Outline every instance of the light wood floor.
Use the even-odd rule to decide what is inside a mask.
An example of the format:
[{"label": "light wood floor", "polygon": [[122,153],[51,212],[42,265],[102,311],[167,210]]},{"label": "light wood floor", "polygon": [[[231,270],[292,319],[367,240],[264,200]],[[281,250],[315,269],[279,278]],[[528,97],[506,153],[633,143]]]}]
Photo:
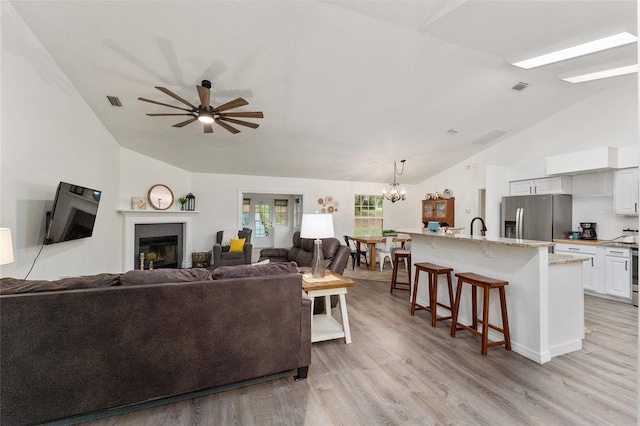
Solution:
[{"label": "light wood floor", "polygon": [[341,340],[313,344],[311,365],[308,379],[296,383],[291,376],[233,390],[86,423],[93,426],[128,425],[423,425],[636,425],[637,307],[586,296],[585,303],[587,332],[583,350],[555,358],[542,366],[503,348],[490,348],[487,357],[481,357],[479,337],[461,331],[454,340],[449,335],[449,321],[442,321],[434,329],[428,324],[426,311],[418,312],[414,318],[409,315],[408,292],[389,293],[389,271],[371,273],[362,268],[352,272],[349,265],[344,275],[353,277],[357,284],[348,291],[347,300],[353,343],[348,345]]}]

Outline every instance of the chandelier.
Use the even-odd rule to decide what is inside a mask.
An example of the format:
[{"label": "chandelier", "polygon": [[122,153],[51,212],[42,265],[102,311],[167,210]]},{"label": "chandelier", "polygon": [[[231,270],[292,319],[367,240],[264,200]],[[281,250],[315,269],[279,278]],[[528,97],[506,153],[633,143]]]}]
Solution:
[{"label": "chandelier", "polygon": [[394,203],[401,200],[406,200],[406,194],[405,189],[399,190],[399,184],[396,180],[396,176],[402,175],[404,168],[404,164],[406,160],[401,160],[402,166],[402,170],[398,173],[397,168],[396,162],[394,159],[394,169],[393,182],[389,184],[392,187],[388,193],[384,189],[382,192],[383,197],[388,200]]}]

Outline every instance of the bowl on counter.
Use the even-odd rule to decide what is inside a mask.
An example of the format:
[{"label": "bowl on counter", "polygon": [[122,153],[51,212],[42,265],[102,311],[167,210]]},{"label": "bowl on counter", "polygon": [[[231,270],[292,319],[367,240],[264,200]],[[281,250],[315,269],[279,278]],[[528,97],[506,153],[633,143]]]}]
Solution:
[{"label": "bowl on counter", "polygon": [[427,225],[427,228],[432,232],[439,232],[440,230],[440,223],[435,221],[429,221]]}]

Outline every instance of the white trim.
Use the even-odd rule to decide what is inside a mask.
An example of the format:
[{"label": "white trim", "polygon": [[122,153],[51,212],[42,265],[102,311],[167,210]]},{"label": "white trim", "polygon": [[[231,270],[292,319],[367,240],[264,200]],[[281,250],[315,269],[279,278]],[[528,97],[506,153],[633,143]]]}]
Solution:
[{"label": "white trim", "polygon": [[192,265],[191,255],[193,242],[192,233],[192,216],[194,212],[177,211],[171,212],[135,211],[131,210],[118,210],[123,217],[123,259],[124,271],[134,270],[135,266],[134,263],[135,255],[134,251],[135,247],[135,224],[152,224],[179,223],[183,223],[183,256],[181,268],[190,268]]}]

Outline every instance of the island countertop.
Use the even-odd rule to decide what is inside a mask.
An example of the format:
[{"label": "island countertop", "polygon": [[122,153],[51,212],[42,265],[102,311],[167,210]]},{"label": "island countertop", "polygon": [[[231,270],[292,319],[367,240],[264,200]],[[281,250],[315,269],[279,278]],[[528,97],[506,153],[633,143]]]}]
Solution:
[{"label": "island countertop", "polygon": [[[414,263],[429,262],[453,269],[454,273],[467,271],[497,279],[507,281],[506,294],[512,350],[540,364],[550,361],[553,357],[581,349],[584,330],[582,275],[583,261],[587,259],[550,253],[549,248],[555,246],[553,242],[465,235],[445,232],[432,232],[422,227],[397,231],[411,235],[411,257]],[[458,320],[471,325],[473,316],[470,286],[464,286],[458,309]],[[416,278],[420,283],[416,292],[416,301],[425,306],[430,304],[428,277],[423,275]],[[490,302],[490,324],[501,324],[499,300],[492,298]],[[445,291],[438,291],[438,302],[448,307],[448,296]],[[500,341],[503,335],[490,328],[489,340]],[[442,316],[449,315],[447,310],[438,305],[438,313]],[[437,282],[442,286],[446,284],[440,276]]]},{"label": "island countertop", "polygon": [[497,238],[472,235],[468,235],[453,233],[449,233],[445,231],[432,232],[426,228],[415,228],[411,229],[402,229],[397,232],[406,233],[410,235],[415,235],[417,234],[429,237],[438,238],[448,238],[473,242],[498,245],[516,247],[533,248],[550,247],[556,245],[552,242],[520,239],[504,238]]}]

